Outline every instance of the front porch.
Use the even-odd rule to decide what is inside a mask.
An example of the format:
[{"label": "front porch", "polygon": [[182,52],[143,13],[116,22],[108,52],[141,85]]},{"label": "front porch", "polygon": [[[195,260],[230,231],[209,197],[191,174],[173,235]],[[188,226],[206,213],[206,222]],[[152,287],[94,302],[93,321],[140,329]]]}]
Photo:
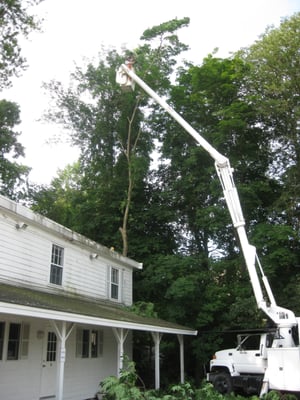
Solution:
[{"label": "front porch", "polygon": [[[160,343],[164,333],[173,334],[178,337],[180,360],[180,382],[184,382],[184,335],[195,335],[196,331],[161,320],[141,317],[118,305],[114,305],[107,301],[93,301],[92,299],[75,296],[67,296],[62,293],[56,294],[8,285],[0,284],[0,319],[14,325],[25,323],[30,326],[30,338],[28,344],[28,360],[33,369],[39,372],[39,383],[36,378],[34,383],[37,387],[28,394],[28,400],[38,400],[54,398],[58,400],[81,400],[93,397],[97,390],[100,380],[110,375],[118,375],[123,366],[124,355],[131,357],[132,349],[132,334],[136,331],[149,332],[153,338],[155,353],[155,388],[160,388]],[[4,346],[1,369],[2,378],[12,373],[11,362],[7,357]],[[23,359],[19,359],[20,365],[15,364],[15,374],[31,375],[22,366]],[[9,330],[7,326],[4,342],[9,343]],[[1,388],[1,392],[5,396],[6,385]],[[13,376],[17,386],[19,381],[18,376]],[[26,400],[26,395],[23,390],[22,400]],[[14,395],[13,399],[18,400],[18,396]],[[12,398],[8,392],[6,398]]]}]

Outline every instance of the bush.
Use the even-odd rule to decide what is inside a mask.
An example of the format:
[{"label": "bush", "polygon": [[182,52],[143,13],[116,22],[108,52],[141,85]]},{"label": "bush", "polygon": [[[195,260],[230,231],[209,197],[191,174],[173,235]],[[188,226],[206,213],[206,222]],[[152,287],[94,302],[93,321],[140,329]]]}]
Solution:
[{"label": "bush", "polygon": [[[171,386],[169,390],[165,393],[159,390],[146,390],[142,381],[136,373],[135,363],[130,360],[122,370],[121,369],[120,377],[111,376],[107,378],[100,383],[100,388],[99,393],[103,396],[103,400],[245,400],[245,397],[233,394],[223,395],[217,392],[210,383],[205,382],[200,389],[194,389],[190,383],[179,384]],[[294,400],[297,398],[294,395],[288,394],[283,395],[275,391],[271,391],[264,396],[263,400]],[[247,400],[259,400],[257,396],[253,396],[251,397],[247,397]]]}]

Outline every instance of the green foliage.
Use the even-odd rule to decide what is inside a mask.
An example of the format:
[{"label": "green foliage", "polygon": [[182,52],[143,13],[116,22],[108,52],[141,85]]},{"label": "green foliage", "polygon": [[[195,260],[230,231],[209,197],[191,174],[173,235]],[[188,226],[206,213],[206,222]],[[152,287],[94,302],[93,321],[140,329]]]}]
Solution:
[{"label": "green foliage", "polygon": [[[223,59],[208,56],[200,67],[191,67],[180,71],[177,85],[172,88],[172,100],[175,104],[175,108],[218,150],[229,158],[235,170],[235,177],[241,197],[246,219],[250,223],[264,217],[263,206],[273,198],[265,194],[271,192],[270,183],[266,177],[269,150],[265,137],[256,122],[256,111],[248,100],[244,92],[245,78],[249,68],[248,64],[239,58]],[[162,172],[162,176],[166,175],[165,169],[168,168],[168,176],[171,180],[165,186],[173,195],[174,208],[180,209],[179,229],[189,238],[188,251],[202,251],[207,256],[235,256],[237,246],[230,221],[228,211],[223,202],[221,188],[213,166],[213,161],[203,150],[196,147],[193,140],[179,128],[173,125],[173,121],[168,121],[169,128],[163,138],[163,156],[171,161]]]},{"label": "green foliage", "polygon": [[31,186],[31,195],[32,209],[37,212],[53,220],[58,221],[63,225],[77,231],[79,230],[78,215],[81,202],[84,198],[85,194],[81,190],[81,184],[80,163],[78,162],[71,165],[66,166],[64,170],[58,171],[58,176],[52,180],[49,186]]},{"label": "green foliage", "polygon": [[100,384],[100,392],[103,396],[103,400],[191,400],[196,399],[194,395],[194,390],[189,383],[174,385],[170,387],[166,394],[163,393],[159,390],[146,390],[145,387],[138,386],[138,383],[141,383],[135,369],[135,364],[132,362],[127,362],[126,367],[121,370],[119,378],[111,376],[103,380]]},{"label": "green foliage", "polygon": [[273,223],[287,224],[293,227],[297,236],[299,229],[299,200],[300,196],[299,179],[299,161],[300,157],[299,138],[299,124],[300,114],[299,101],[300,61],[299,47],[300,43],[300,13],[296,13],[292,17],[284,19],[279,28],[269,27],[259,40],[247,49],[242,50],[241,55],[251,66],[247,79],[247,84],[252,96],[252,101],[260,116],[260,123],[266,136],[270,139],[271,160],[269,170],[269,174],[276,177],[277,182],[281,183],[281,188],[269,212],[269,217]]},{"label": "green foliage", "polygon": [[10,85],[12,76],[17,76],[20,71],[26,67],[25,63],[26,59],[22,56],[19,41],[22,36],[27,37],[30,31],[38,29],[39,25],[35,18],[27,12],[28,8],[33,5],[40,3],[43,0],[1,0],[0,9],[0,89]]},{"label": "green foliage", "polygon": [[120,374],[120,378],[112,376],[107,378],[100,383],[101,390],[100,391],[103,395],[103,400],[125,400],[130,399],[135,400],[139,400],[144,398],[141,390],[136,386],[135,386],[138,378],[135,371],[135,364],[132,362],[128,362],[126,367],[121,370]]},{"label": "green foliage", "polygon": [[271,391],[264,395],[263,400],[297,400],[298,397],[295,395],[291,393],[285,393],[283,394],[278,391],[274,390],[271,390]]},{"label": "green foliage", "polygon": [[[200,388],[195,388],[189,383],[171,385],[166,391],[158,390],[148,390],[143,386],[137,384],[141,383],[135,369],[135,364],[132,362],[128,362],[125,368],[121,370],[119,378],[111,376],[103,380],[100,384],[100,388],[99,393],[103,395],[103,400],[244,400],[245,398],[240,395],[231,394],[223,395],[217,392],[213,387],[213,385],[203,382]],[[271,391],[264,396],[264,400],[279,400],[284,398],[286,400],[296,400],[295,396],[291,394],[280,395],[277,391]],[[247,397],[248,400],[258,400],[258,396]]]},{"label": "green foliage", "polygon": [[141,316],[146,317],[157,318],[157,314],[155,310],[154,309],[154,304],[150,302],[140,301],[136,301],[130,308],[130,310]]},{"label": "green foliage", "polygon": [[298,50],[300,45],[300,33],[299,29],[300,13],[296,13],[292,17],[284,19],[279,28],[269,27],[258,42],[241,52],[242,56],[251,66],[247,79],[247,86],[251,89],[253,103],[260,114],[260,122],[265,136],[269,138],[270,161],[268,174],[276,179],[276,184],[273,188],[272,203],[264,205],[268,223],[258,223],[253,232],[253,239],[260,253],[264,258],[264,268],[271,281],[278,302],[288,308],[292,308],[296,306],[289,291],[296,291],[299,274],[298,267],[300,263],[299,254],[299,201],[300,197],[299,176],[299,161],[300,157],[299,138],[299,72],[300,58]]},{"label": "green foliage", "polygon": [[[195,395],[196,393],[195,400],[200,400],[204,399],[211,400],[225,400],[223,399],[230,400],[234,400],[232,399],[238,400],[236,396],[231,394],[225,395],[225,396],[216,391],[215,390],[211,384],[204,384],[200,389],[196,390]],[[239,400],[243,398],[239,396],[238,395]]]},{"label": "green foliage", "polygon": [[164,37],[169,34],[174,34],[179,28],[190,25],[189,24],[190,20],[189,18],[184,18],[179,20],[176,18],[173,20],[171,20],[149,29],[145,30],[141,38],[143,40],[147,40],[149,41],[153,39],[158,37],[161,41],[162,37]]},{"label": "green foliage", "polygon": [[18,164],[15,160],[20,157],[24,156],[24,148],[18,140],[19,133],[15,131],[15,125],[20,124],[20,111],[17,104],[6,100],[1,100],[0,103],[0,193],[13,199],[19,199],[24,196],[26,187],[26,178],[29,172],[29,168],[21,164]]}]

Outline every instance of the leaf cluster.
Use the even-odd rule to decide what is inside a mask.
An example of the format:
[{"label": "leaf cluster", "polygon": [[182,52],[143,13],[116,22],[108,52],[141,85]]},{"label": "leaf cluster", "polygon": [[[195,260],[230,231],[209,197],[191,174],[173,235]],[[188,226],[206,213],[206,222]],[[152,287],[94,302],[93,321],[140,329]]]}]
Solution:
[{"label": "leaf cluster", "polygon": [[[188,382],[181,384],[173,384],[166,391],[158,390],[148,390],[142,385],[138,385],[142,382],[136,372],[135,363],[127,360],[126,365],[120,372],[119,378],[112,376],[105,378],[100,384],[99,394],[103,396],[103,400],[244,400],[245,397],[231,393],[231,394],[222,395],[216,391],[211,384],[203,383],[199,388],[195,388]],[[263,400],[279,400],[283,398],[286,400],[296,400],[296,396],[292,394],[286,394],[282,396],[278,391],[271,391],[263,396]],[[246,397],[251,400],[258,400],[257,396]]]},{"label": "leaf cluster", "polygon": [[26,60],[21,53],[20,38],[25,37],[33,30],[39,29],[39,24],[34,16],[28,13],[28,8],[41,2],[43,0],[2,0],[0,6],[0,89],[9,86],[11,83],[11,78],[14,76],[18,76],[18,73],[26,67]]},{"label": "leaf cluster", "polygon": [[0,103],[0,193],[14,199],[20,199],[25,191],[26,187],[26,178],[29,172],[29,168],[21,164],[18,164],[15,160],[19,157],[24,156],[24,148],[18,140],[19,133],[14,129],[16,125],[20,123],[20,111],[19,107],[16,103],[5,100],[1,100]]}]

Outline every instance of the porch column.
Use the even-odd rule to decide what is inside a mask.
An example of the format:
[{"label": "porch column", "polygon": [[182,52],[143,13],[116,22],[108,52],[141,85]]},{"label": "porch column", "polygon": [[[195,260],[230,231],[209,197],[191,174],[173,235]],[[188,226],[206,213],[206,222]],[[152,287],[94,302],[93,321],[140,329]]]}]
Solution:
[{"label": "porch column", "polygon": [[184,381],[184,341],[183,336],[182,334],[178,334],[177,336],[180,346],[180,381],[183,385]]},{"label": "porch column", "polygon": [[159,389],[160,387],[160,343],[162,336],[162,334],[158,332],[151,332],[154,343],[155,351],[155,389]]},{"label": "porch column", "polygon": [[66,339],[66,323],[64,320],[62,323],[62,327],[60,337],[60,341],[59,362],[59,369],[58,390],[58,400],[62,400],[63,398],[64,375],[65,358],[66,354],[66,349],[65,345]]},{"label": "porch column", "polygon": [[129,331],[122,328],[112,328],[114,334],[117,341],[118,347],[118,352],[117,350],[118,355],[117,364],[118,377],[120,377],[120,373],[123,368],[124,356],[124,343],[127,337]]},{"label": "porch column", "polygon": [[55,321],[51,321],[54,327],[58,337],[59,337],[60,343],[58,355],[58,367],[57,390],[57,400],[63,400],[64,375],[64,371],[66,354],[66,341],[71,333],[74,327],[74,325],[73,323],[67,333],[67,325],[65,321],[62,321],[61,332]]}]

